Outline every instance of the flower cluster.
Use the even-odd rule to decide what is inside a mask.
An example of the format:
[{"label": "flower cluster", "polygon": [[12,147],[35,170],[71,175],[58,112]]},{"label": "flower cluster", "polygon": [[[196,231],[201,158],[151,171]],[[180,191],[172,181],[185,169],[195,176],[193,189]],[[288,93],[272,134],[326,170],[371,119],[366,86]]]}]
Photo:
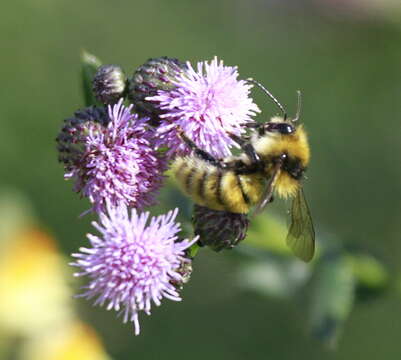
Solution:
[{"label": "flower cluster", "polygon": [[[80,252],[72,255],[77,259],[71,264],[81,269],[75,276],[88,276],[89,282],[81,296],[89,299],[96,298],[95,303],[123,313],[123,322],[130,321],[134,323],[136,335],[140,330],[138,315],[141,311],[150,314],[151,304],[160,305],[163,298],[177,301],[181,300],[180,291],[192,272],[190,249],[198,240],[198,236],[191,240],[179,238],[180,224],[176,222],[177,209],[160,216],[151,218],[148,212],[141,213],[146,207],[156,203],[157,192],[161,188],[169,160],[191,151],[178,134],[183,133],[199,147],[217,157],[229,156],[235,144],[231,136],[241,136],[245,131],[245,126],[259,110],[249,95],[252,86],[248,81],[238,80],[238,72],[236,67],[225,66],[216,58],[210,62],[199,62],[195,69],[188,63],[171,58],[163,57],[149,60],[138,68],[127,81],[121,68],[115,65],[108,65],[100,67],[94,77],[92,87],[93,93],[91,97],[103,104],[76,111],[73,117],[66,120],[57,139],[60,160],[65,166],[65,178],[74,181],[74,190],[90,201],[91,211],[98,215],[100,221],[92,223],[101,235],[88,235],[91,247],[80,247]],[[233,246],[245,236],[247,223],[245,218],[223,218],[225,240]],[[198,233],[211,214],[204,208],[197,224]],[[229,232],[233,223],[236,230],[235,235]]]}]

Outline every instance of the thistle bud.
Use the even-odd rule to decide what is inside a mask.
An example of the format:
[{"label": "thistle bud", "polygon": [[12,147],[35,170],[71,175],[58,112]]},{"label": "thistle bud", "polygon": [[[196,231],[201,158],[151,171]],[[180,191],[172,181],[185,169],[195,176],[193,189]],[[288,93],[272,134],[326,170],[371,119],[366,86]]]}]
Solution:
[{"label": "thistle bud", "polygon": [[108,125],[109,118],[105,109],[92,106],[75,112],[73,117],[64,120],[64,123],[56,139],[58,152],[59,152],[59,161],[63,163],[67,171],[70,171],[72,166],[77,165],[81,158],[85,150],[84,141],[90,131],[100,131]]},{"label": "thistle bud", "polygon": [[112,104],[117,103],[120,98],[124,96],[125,91],[126,87],[126,77],[123,71],[120,66],[114,65],[105,65],[98,68],[93,80],[93,92],[95,96],[98,101],[104,104]]},{"label": "thistle bud", "polygon": [[215,251],[220,251],[223,249],[231,249],[246,237],[249,221],[246,214],[233,213],[224,211],[213,210],[196,204],[194,207],[193,221],[195,234],[199,236],[199,244],[203,246],[206,245],[210,247]]},{"label": "thistle bud", "polygon": [[181,73],[187,69],[187,65],[181,62],[177,59],[165,57],[160,57],[151,59],[150,59],[136,70],[129,81],[128,88],[128,96],[130,100],[134,105],[136,110],[140,115],[151,117],[153,121],[158,121],[158,117],[161,113],[161,110],[156,107],[155,104],[149,101],[145,100],[148,97],[156,95],[158,90],[172,90],[175,86],[173,82],[177,75]]}]

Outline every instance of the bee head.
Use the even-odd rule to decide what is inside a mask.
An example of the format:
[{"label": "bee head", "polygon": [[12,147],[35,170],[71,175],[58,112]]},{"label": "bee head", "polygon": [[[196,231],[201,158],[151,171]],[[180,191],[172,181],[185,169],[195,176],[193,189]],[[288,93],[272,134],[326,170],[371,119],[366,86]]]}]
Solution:
[{"label": "bee head", "polygon": [[285,120],[281,117],[273,117],[269,122],[263,125],[263,130],[253,137],[252,143],[257,153],[265,164],[266,177],[270,177],[272,169],[276,163],[280,163],[281,171],[276,186],[276,190],[280,197],[290,197],[295,195],[299,187],[310,158],[310,151],[306,133],[302,125],[295,126],[295,124]]},{"label": "bee head", "polygon": [[258,132],[251,137],[251,142],[257,153],[264,163],[264,170],[268,178],[272,176],[271,172],[275,165],[280,164],[280,173],[276,183],[275,189],[281,197],[294,196],[298,189],[305,170],[309,162],[310,154],[309,146],[306,133],[302,125],[295,126],[300,117],[301,107],[301,92],[297,90],[298,100],[297,112],[294,118],[288,118],[286,110],[281,104],[263,85],[252,79],[248,79],[249,83],[256,85],[273,101],[282,112],[282,116],[276,116],[264,124],[258,126]]},{"label": "bee head", "polygon": [[274,160],[282,162],[284,167],[292,168],[292,163],[299,162],[303,168],[306,168],[309,162],[310,154],[308,140],[303,125],[296,126],[284,120],[280,117],[273,117],[270,122],[263,125],[263,129],[259,129],[259,132],[252,137],[251,141],[257,153],[267,162]]}]

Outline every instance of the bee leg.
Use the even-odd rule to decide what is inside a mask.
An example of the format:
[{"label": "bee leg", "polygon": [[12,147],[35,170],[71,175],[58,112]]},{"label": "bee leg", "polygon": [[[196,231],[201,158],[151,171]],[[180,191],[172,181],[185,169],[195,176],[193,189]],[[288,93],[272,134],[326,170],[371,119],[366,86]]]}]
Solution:
[{"label": "bee leg", "polygon": [[234,134],[230,133],[228,133],[232,140],[233,140],[238,144],[248,157],[251,161],[251,165],[258,165],[260,162],[260,157],[259,157],[251,143],[250,143],[238,136]]},{"label": "bee leg", "polygon": [[262,123],[254,122],[248,122],[250,123],[246,123],[243,125],[247,128],[253,129],[257,129],[262,126],[264,125]]},{"label": "bee leg", "polygon": [[261,136],[265,134],[265,124],[263,123],[254,122],[252,123],[247,123],[244,125],[246,128],[253,129],[257,130],[260,136]]},{"label": "bee leg", "polygon": [[195,155],[204,160],[209,162],[217,167],[222,168],[226,167],[227,166],[223,163],[218,159],[217,159],[207,152],[201,149],[190,139],[186,136],[182,128],[181,127],[177,127],[177,133],[178,135],[185,143],[189,147],[193,150]]}]

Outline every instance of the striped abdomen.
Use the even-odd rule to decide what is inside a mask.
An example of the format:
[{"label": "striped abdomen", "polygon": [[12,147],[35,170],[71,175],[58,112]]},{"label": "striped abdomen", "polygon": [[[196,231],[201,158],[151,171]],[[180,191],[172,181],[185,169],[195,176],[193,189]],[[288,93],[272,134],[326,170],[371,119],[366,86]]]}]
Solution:
[{"label": "striped abdomen", "polygon": [[198,204],[216,210],[222,210],[237,213],[249,213],[250,207],[259,201],[263,188],[263,179],[259,174],[243,175],[237,175],[234,171],[221,169],[203,160],[193,157],[186,157],[182,158],[177,158],[173,164],[172,170],[182,190]]}]

